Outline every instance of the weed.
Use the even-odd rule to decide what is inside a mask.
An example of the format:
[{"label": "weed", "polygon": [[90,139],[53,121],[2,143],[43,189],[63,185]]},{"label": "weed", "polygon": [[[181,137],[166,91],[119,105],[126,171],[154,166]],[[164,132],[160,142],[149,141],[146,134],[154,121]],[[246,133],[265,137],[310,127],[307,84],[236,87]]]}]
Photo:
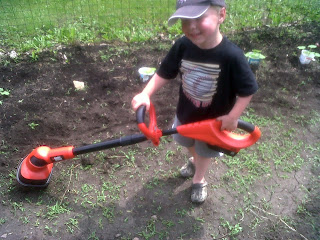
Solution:
[{"label": "weed", "polygon": [[111,205],[113,206],[105,207],[104,208],[103,206],[102,211],[103,216],[107,218],[109,222],[113,222],[114,221],[115,213],[115,206]]},{"label": "weed", "polygon": [[20,217],[20,219],[24,224],[28,224],[29,222],[29,218],[24,216],[25,217]]},{"label": "weed", "polygon": [[194,233],[198,232],[201,228],[201,225],[197,224],[193,224],[192,227],[192,229]]},{"label": "weed", "polygon": [[39,57],[38,51],[32,51],[30,57],[32,62],[34,62],[38,61]]},{"label": "weed", "polygon": [[185,209],[180,209],[182,210],[177,209],[176,208],[175,213],[181,217],[185,217],[188,213],[189,212]]},{"label": "weed", "polygon": [[131,167],[135,167],[135,155],[137,152],[137,150],[131,149],[130,148],[127,152],[121,151],[125,157],[126,159],[127,157],[128,162],[127,160],[127,164],[130,168],[131,165]]},{"label": "weed", "polygon": [[138,235],[142,237],[147,240],[155,236],[157,232],[156,229],[156,221],[152,219],[152,220],[149,221],[148,220],[147,225],[144,230],[138,233]]},{"label": "weed", "polygon": [[228,221],[223,219],[221,223],[221,224],[225,229],[226,227],[227,233],[228,235],[232,237],[236,236],[237,235],[241,232],[242,232],[242,228],[240,224],[241,223],[238,223],[234,225],[230,224]]},{"label": "weed", "polygon": [[166,162],[171,163],[172,163],[172,158],[175,154],[175,152],[171,150],[168,150],[166,153],[165,158]]},{"label": "weed", "polygon": [[96,231],[93,231],[88,238],[88,240],[99,240],[99,239],[96,235]]},{"label": "weed", "polygon": [[0,218],[0,225],[4,225],[2,224],[6,223],[6,219],[4,218]]},{"label": "weed", "polygon": [[2,88],[0,88],[0,95],[3,96],[9,96],[10,94],[10,90],[6,90]]},{"label": "weed", "polygon": [[197,217],[196,220],[197,221],[201,223],[205,223],[205,220],[201,218]]},{"label": "weed", "polygon": [[69,219],[65,224],[67,227],[68,232],[73,233],[75,229],[79,229],[78,225],[79,223],[77,219],[75,218],[69,218]]},{"label": "weed", "polygon": [[256,217],[254,217],[252,221],[251,219],[250,225],[249,225],[252,230],[255,230],[262,222],[262,220],[260,218]]},{"label": "weed", "polygon": [[46,224],[44,228],[47,233],[51,235],[53,234],[53,232],[52,228],[47,225]]},{"label": "weed", "polygon": [[93,189],[93,187],[91,185],[85,184],[83,185],[82,185],[81,189],[83,193],[87,193],[92,191]]},{"label": "weed", "polygon": [[40,226],[40,222],[39,219],[37,219],[34,225],[35,227],[39,227]]},{"label": "weed", "polygon": [[35,130],[37,126],[38,128],[39,124],[32,122],[27,125],[33,130]]},{"label": "weed", "polygon": [[164,225],[168,228],[171,228],[175,226],[175,223],[171,220],[163,220],[162,223]]},{"label": "weed", "polygon": [[103,182],[101,190],[102,192],[106,191],[108,194],[107,193],[108,198],[115,201],[120,199],[120,191],[121,187],[125,185],[126,183],[127,182],[123,182],[121,185],[117,185],[110,181],[105,181],[107,182]]},{"label": "weed", "polygon": [[11,205],[13,207],[15,215],[16,213],[16,211],[19,210],[22,212],[26,211],[25,210],[25,209],[22,204],[23,203],[12,202]]},{"label": "weed", "polygon": [[66,204],[62,204],[58,202],[56,202],[56,204],[52,206],[47,206],[47,210],[46,217],[50,220],[55,219],[53,218],[58,218],[58,215],[61,214],[65,213],[69,213],[71,211],[64,205]]}]

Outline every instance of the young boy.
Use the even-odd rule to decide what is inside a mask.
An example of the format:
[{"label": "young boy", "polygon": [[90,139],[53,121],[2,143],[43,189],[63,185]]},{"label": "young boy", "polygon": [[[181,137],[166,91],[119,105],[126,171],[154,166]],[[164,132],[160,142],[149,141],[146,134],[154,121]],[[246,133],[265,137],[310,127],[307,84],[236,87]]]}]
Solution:
[{"label": "young boy", "polygon": [[[216,118],[222,122],[221,130],[231,131],[237,129],[237,121],[258,88],[255,78],[241,50],[222,35],[219,28],[226,16],[226,6],[224,0],[178,0],[176,6],[177,10],[169,19],[168,25],[174,24],[180,18],[184,36],[176,41],[162,63],[156,74],[151,79],[142,92],[136,95],[132,101],[132,107],[135,111],[141,105],[145,105],[149,109],[151,95],[173,79],[179,74],[182,80],[179,93],[179,98],[174,125],[175,126],[212,118]],[[180,172],[183,177],[192,177],[191,201],[197,203],[203,203],[207,196],[207,183],[205,179],[205,174],[209,166],[212,157],[217,157],[221,154],[213,150],[205,143],[176,134],[173,138],[181,145],[187,147],[192,157],[189,159],[188,163],[181,168]]]}]

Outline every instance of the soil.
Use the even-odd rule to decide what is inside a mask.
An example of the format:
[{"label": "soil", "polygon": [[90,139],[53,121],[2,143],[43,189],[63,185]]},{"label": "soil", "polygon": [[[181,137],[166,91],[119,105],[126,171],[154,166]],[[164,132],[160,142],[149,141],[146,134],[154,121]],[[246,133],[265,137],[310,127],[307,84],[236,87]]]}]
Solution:
[{"label": "soil", "polygon": [[[110,43],[68,46],[42,52],[34,62],[30,56],[20,56],[18,60],[3,63],[0,67],[1,89],[10,90],[9,96],[0,96],[2,103],[0,110],[1,120],[0,197],[0,239],[226,239],[319,239],[320,234],[319,147],[319,121],[313,121],[312,114],[320,115],[320,61],[303,66],[299,63],[297,45],[313,44],[319,40],[319,23],[273,29],[269,28],[228,34],[229,38],[246,51],[256,48],[262,49],[267,58],[257,67],[252,66],[260,87],[250,106],[259,117],[283,121],[281,132],[293,129],[292,142],[301,141],[304,146],[314,146],[302,152],[303,164],[293,171],[282,174],[274,163],[270,162],[270,173],[264,173],[243,193],[231,188],[225,176],[229,166],[220,159],[213,160],[208,174],[209,196],[202,206],[190,203],[190,191],[191,179],[186,180],[179,177],[176,171],[189,157],[186,151],[175,144],[170,136],[163,138],[160,147],[154,147],[150,141],[78,156],[74,159],[55,164],[50,184],[44,189],[22,187],[17,183],[15,175],[20,161],[37,146],[47,145],[53,148],[64,146],[79,146],[139,133],[134,113],[130,107],[131,98],[146,85],[140,80],[137,70],[143,66],[158,67],[170,46],[170,41],[157,41],[141,44]],[[158,125],[160,129],[169,129],[174,117],[179,82],[176,78],[169,86],[160,90],[152,99],[155,106]],[[263,135],[259,142],[261,146],[272,139],[272,126],[261,125]],[[72,81],[81,81],[85,83],[85,90],[76,90]],[[255,151],[257,146],[253,147],[243,151]],[[264,161],[264,156],[258,155],[259,161]]]}]

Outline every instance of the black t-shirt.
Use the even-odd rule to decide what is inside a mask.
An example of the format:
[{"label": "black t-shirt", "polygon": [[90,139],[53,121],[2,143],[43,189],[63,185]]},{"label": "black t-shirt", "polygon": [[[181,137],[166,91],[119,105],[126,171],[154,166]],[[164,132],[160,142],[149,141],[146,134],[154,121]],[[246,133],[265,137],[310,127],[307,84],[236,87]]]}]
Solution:
[{"label": "black t-shirt", "polygon": [[181,123],[184,124],[221,116],[229,113],[235,103],[237,96],[243,97],[252,95],[257,91],[258,87],[257,83],[248,63],[241,49],[224,37],[221,43],[214,48],[205,50],[199,48],[188,39],[185,36],[176,41],[162,62],[160,67],[157,72],[158,75],[166,79],[174,79],[179,73],[182,81],[180,86],[178,106],[177,107],[177,116]]}]

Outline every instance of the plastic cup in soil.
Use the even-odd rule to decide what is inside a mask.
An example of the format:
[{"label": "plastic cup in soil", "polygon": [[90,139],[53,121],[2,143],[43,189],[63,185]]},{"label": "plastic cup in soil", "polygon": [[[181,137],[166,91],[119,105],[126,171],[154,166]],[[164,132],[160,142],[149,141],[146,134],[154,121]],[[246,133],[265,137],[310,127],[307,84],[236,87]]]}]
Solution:
[{"label": "plastic cup in soil", "polygon": [[156,70],[155,68],[145,67],[143,67],[138,70],[138,71],[140,75],[140,79],[141,77],[142,82],[146,82],[150,80],[150,79],[154,74]]},{"label": "plastic cup in soil", "polygon": [[313,59],[314,56],[310,56],[310,54],[308,55],[306,50],[302,50],[301,53],[301,54],[299,58],[301,64],[306,65],[304,64],[309,64]]},{"label": "plastic cup in soil", "polygon": [[249,65],[250,64],[255,65],[259,65],[261,60],[261,59],[248,58]]}]

